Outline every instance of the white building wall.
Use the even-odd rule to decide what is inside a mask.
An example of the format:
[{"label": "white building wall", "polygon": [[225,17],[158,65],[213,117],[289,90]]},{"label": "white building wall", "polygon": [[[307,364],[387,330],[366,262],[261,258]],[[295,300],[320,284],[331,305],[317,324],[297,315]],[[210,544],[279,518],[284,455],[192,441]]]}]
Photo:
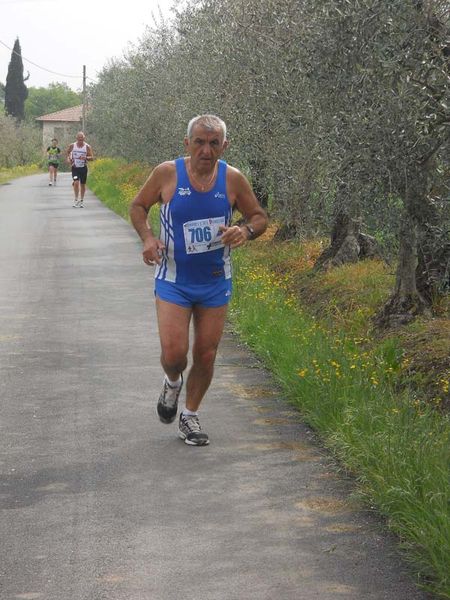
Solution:
[{"label": "white building wall", "polygon": [[53,121],[43,121],[43,127],[42,132],[43,136],[42,141],[44,150],[50,145],[53,138],[58,138],[58,145],[63,152],[70,143],[74,142],[76,133],[81,129],[81,123],[77,122]]}]

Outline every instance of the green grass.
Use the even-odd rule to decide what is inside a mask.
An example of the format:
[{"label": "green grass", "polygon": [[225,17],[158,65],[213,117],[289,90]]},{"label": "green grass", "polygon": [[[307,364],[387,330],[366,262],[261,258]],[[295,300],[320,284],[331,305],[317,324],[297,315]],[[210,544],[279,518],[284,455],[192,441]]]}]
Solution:
[{"label": "green grass", "polygon": [[[88,186],[109,208],[124,218],[129,221],[129,207],[134,198],[144,183],[151,171],[151,166],[138,163],[134,163],[130,164],[122,160],[103,158],[94,161],[90,167],[90,172],[88,180]],[[156,205],[151,208],[150,217],[153,231],[158,235],[159,229],[159,206]]]},{"label": "green grass", "polygon": [[[296,407],[346,469],[355,476],[361,497],[383,515],[392,531],[396,533],[418,575],[418,582],[441,598],[450,598],[450,499],[449,472],[450,424],[448,414],[435,411],[415,389],[408,389],[408,363],[399,337],[376,338],[371,335],[370,319],[392,288],[392,273],[381,263],[369,261],[319,274],[312,274],[312,265],[322,246],[320,241],[309,244],[258,241],[233,254],[235,283],[230,319],[234,328],[271,371],[283,389],[287,399]],[[103,158],[91,171],[90,186],[109,207],[128,219],[129,204],[150,171],[150,167],[143,168]],[[152,223],[156,222],[158,215],[156,206],[151,215]]]},{"label": "green grass", "polygon": [[299,409],[306,421],[319,433],[326,444],[358,481],[361,494],[385,516],[390,527],[400,538],[409,558],[414,562],[422,585],[426,585],[442,598],[450,598],[450,491],[448,482],[450,423],[447,417],[438,414],[412,394],[396,392],[395,383],[402,373],[402,351],[392,338],[372,344],[345,331],[331,330],[301,308],[284,280],[272,273],[268,256],[274,244],[265,250],[242,250],[234,254],[235,286],[230,318],[236,329],[272,372],[284,390],[287,398]]},{"label": "green grass", "polygon": [[0,168],[0,185],[8,182],[13,179],[25,176],[36,174],[42,172],[42,168],[34,163],[30,165],[18,166],[10,168]]}]

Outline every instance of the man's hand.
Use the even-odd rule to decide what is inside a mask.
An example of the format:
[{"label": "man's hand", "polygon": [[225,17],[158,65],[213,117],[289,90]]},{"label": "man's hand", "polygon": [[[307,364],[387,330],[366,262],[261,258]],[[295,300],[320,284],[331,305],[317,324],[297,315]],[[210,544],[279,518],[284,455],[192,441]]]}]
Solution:
[{"label": "man's hand", "polygon": [[236,225],[229,227],[223,226],[219,226],[219,230],[223,232],[221,238],[224,245],[229,245],[232,249],[240,246],[247,242],[249,238],[249,233],[246,227],[240,227]]},{"label": "man's hand", "polygon": [[152,237],[148,237],[144,242],[143,258],[144,262],[148,265],[161,264],[161,258],[165,249],[165,245],[158,238]]}]

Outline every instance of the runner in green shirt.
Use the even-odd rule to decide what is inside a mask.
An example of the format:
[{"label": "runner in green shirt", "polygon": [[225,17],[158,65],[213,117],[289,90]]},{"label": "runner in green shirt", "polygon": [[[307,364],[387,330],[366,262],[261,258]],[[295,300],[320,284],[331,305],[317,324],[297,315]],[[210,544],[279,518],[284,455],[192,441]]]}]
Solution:
[{"label": "runner in green shirt", "polygon": [[61,150],[57,145],[58,141],[56,138],[53,138],[51,144],[47,149],[48,160],[49,180],[49,186],[56,185],[57,169],[58,169]]}]

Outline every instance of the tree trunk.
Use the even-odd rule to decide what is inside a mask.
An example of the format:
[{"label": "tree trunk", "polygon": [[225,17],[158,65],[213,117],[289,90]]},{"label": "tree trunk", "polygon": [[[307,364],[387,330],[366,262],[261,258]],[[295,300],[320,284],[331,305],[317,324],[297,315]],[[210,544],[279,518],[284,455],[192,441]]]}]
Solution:
[{"label": "tree trunk", "polygon": [[338,185],[334,202],[334,221],[331,236],[331,243],[318,258],[314,266],[314,270],[327,270],[348,263],[354,263],[366,258],[380,256],[375,238],[366,234],[361,233],[362,220],[359,216],[360,212],[358,202],[353,199],[347,182],[354,163],[349,163],[346,167],[342,167],[341,180]]},{"label": "tree trunk", "polygon": [[426,170],[422,171],[416,167],[415,171],[411,170],[411,176],[407,185],[404,189],[405,209],[405,214],[401,224],[400,233],[400,246],[395,287],[393,293],[383,308],[374,319],[375,324],[380,328],[395,327],[407,324],[417,316],[427,311],[427,303],[420,293],[417,288],[416,272],[418,263],[417,248],[418,232],[418,220],[416,215],[420,214],[420,206],[423,206],[423,200],[426,193],[428,174]]},{"label": "tree trunk", "polygon": [[417,290],[415,273],[417,265],[417,234],[416,227],[410,218],[405,218],[402,223],[400,238],[400,243],[399,260],[397,270],[396,282],[393,294],[375,319],[376,325],[381,328],[395,327],[407,324],[411,321],[419,314],[423,313],[427,305]]},{"label": "tree trunk", "polygon": [[[450,241],[447,220],[447,226],[443,222],[442,216],[437,208],[438,201],[448,195],[448,187],[438,186],[442,189],[426,190],[421,205],[416,205],[416,216],[419,227],[418,252],[418,266],[416,272],[417,288],[422,297],[431,305],[434,298],[449,292],[450,288]],[[450,44],[449,40],[450,30],[446,21],[440,19],[438,15],[434,12],[432,3],[429,8],[422,2],[416,2],[418,12],[424,13],[427,23],[431,39],[433,39],[437,52],[436,59],[443,59],[441,63],[448,76],[450,72]],[[433,176],[436,172],[436,152],[439,146],[435,141],[435,149],[422,164],[422,170],[425,175],[425,180],[433,180]],[[434,91],[434,95],[437,102],[441,102],[441,97],[438,91]],[[447,108],[447,120],[449,115]]]},{"label": "tree trunk", "polygon": [[350,218],[348,214],[341,210],[336,217],[331,236],[331,245],[323,251],[316,261],[314,268],[317,270],[327,270],[348,263],[354,263],[367,258],[381,257],[376,240],[371,236],[360,232],[361,220]]},{"label": "tree trunk", "polygon": [[278,242],[292,240],[298,237],[298,232],[299,228],[296,224],[288,223],[289,224],[283,223],[277,230],[274,236],[274,241],[280,241]]},{"label": "tree trunk", "polygon": [[450,243],[448,231],[443,230],[440,226],[427,224],[423,230],[419,244],[418,261],[418,265],[416,273],[417,283],[417,288],[424,299],[431,305],[434,299],[447,293],[450,291]]},{"label": "tree trunk", "polygon": [[360,246],[358,242],[358,237],[360,233],[360,220],[350,218],[348,214],[344,211],[340,211],[337,215],[334,224],[331,236],[331,245],[323,251],[316,261],[314,269],[319,270],[326,270],[347,263],[353,263],[359,261]]}]

